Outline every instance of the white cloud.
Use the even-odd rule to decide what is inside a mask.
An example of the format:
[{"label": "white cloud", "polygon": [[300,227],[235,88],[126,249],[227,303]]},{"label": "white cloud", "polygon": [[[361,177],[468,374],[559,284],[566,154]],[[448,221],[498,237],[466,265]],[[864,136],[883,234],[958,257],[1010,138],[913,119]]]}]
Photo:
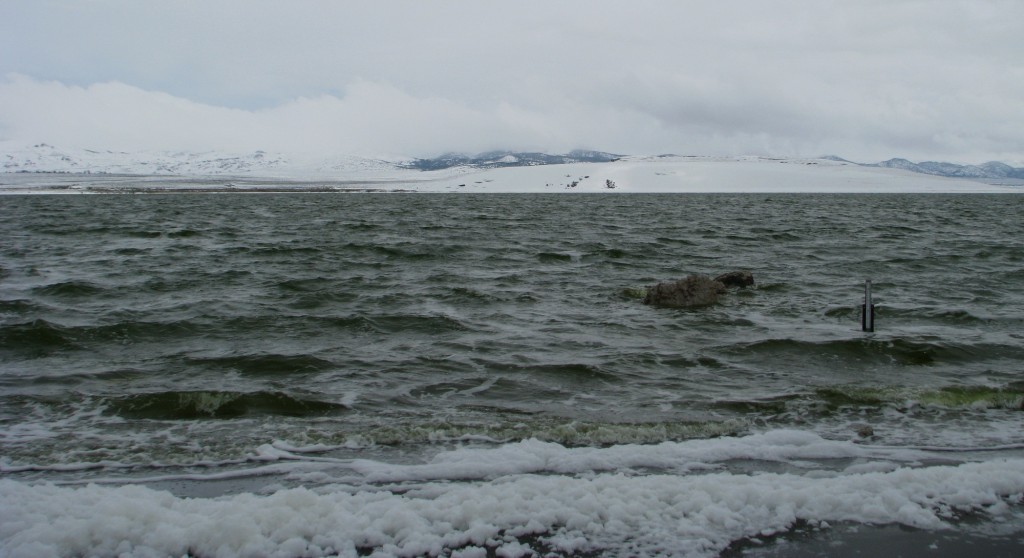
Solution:
[{"label": "white cloud", "polygon": [[[208,105],[115,82],[78,87],[13,75],[0,85],[0,137],[115,150],[269,150],[291,152],[364,154],[437,154],[441,149],[474,151],[511,145],[525,149],[546,149],[538,143],[551,135],[543,118],[503,105],[486,112],[445,99],[414,97],[391,86],[364,81],[354,82],[342,97],[327,95],[309,98],[299,98],[268,109],[244,110]],[[532,119],[534,127],[523,126]]]},{"label": "white cloud", "polygon": [[862,160],[899,156],[976,162],[994,158],[1019,160],[1024,147],[1024,51],[1017,24],[1024,19],[1024,3],[995,0],[874,1],[680,2],[663,0],[490,3],[401,1],[373,3],[238,1],[156,3],[11,0],[0,4],[0,86],[0,137],[116,148],[265,149],[427,155],[451,150],[476,151],[497,148],[563,150],[586,147],[622,152],[751,153],[806,155],[834,153]]},{"label": "white cloud", "polygon": [[191,146],[200,149],[226,148],[258,133],[258,123],[251,112],[209,106],[158,92],[149,92],[117,82],[101,83],[86,87],[66,86],[57,82],[40,82],[25,76],[13,75],[0,85],[0,134],[6,139],[20,139],[81,146],[125,150],[162,148],[173,149]]}]

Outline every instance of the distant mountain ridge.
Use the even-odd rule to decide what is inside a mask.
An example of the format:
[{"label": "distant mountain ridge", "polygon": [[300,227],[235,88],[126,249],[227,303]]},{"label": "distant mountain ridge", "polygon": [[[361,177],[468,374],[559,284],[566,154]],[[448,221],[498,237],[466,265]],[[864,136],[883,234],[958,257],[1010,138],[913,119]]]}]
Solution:
[{"label": "distant mountain ridge", "polygon": [[566,154],[550,154],[537,152],[492,151],[474,155],[451,153],[433,158],[412,158],[374,159],[352,156],[305,157],[259,151],[239,153],[175,151],[133,152],[71,148],[59,148],[49,144],[16,145],[0,143],[0,172],[15,173],[76,173],[202,176],[307,173],[392,173],[396,172],[489,169],[507,167],[614,161],[622,156],[598,151],[576,150]]},{"label": "distant mountain ridge", "polygon": [[329,175],[335,173],[376,174],[394,173],[400,162],[349,156],[339,156],[297,160],[285,154],[267,152],[260,150],[245,153],[176,151],[147,151],[131,152],[74,148],[59,148],[50,144],[16,145],[9,142],[0,145],[0,172],[13,173],[59,173],[181,176],[286,175],[293,173],[308,173]]},{"label": "distant mountain ridge", "polygon": [[[539,152],[493,151],[478,154],[450,153],[432,158],[400,158],[376,159],[342,155],[311,157],[256,151],[241,153],[174,151],[144,152],[101,151],[75,148],[63,149],[44,143],[29,145],[1,142],[0,147],[0,173],[77,173],[185,176],[318,176],[385,177],[421,171],[445,171],[457,173],[496,168],[583,163],[613,162],[628,156],[593,150],[575,150],[565,154],[551,154]],[[870,164],[858,163],[831,155],[818,158],[859,166],[897,169],[937,176],[984,180],[1013,179],[1024,180],[1024,169],[993,161],[977,165],[962,165],[944,162],[929,162],[915,163],[901,157]],[[675,157],[660,154],[658,158]]]},{"label": "distant mountain ridge", "polygon": [[1024,168],[1016,168],[1001,162],[992,161],[978,165],[960,165],[952,163],[931,161],[919,163],[914,163],[905,159],[895,158],[869,166],[903,169],[921,173],[947,177],[982,178],[991,179],[996,178],[1011,178],[1024,179]]},{"label": "distant mountain ridge", "polygon": [[529,166],[588,162],[609,162],[617,160],[623,156],[604,152],[583,150],[574,150],[567,154],[557,155],[535,152],[494,151],[473,155],[450,153],[435,158],[425,159],[416,159],[404,166],[425,171],[441,170],[461,166],[484,169],[517,166]]},{"label": "distant mountain ridge", "polygon": [[[1002,162],[992,161],[977,165],[961,165],[952,163],[928,161],[917,163],[901,158],[894,158],[882,162],[870,164],[854,163],[861,166],[898,169],[925,174],[947,177],[983,179],[1024,179],[1024,168],[1013,167]],[[835,156],[826,156],[822,159],[851,163],[853,162]]]}]

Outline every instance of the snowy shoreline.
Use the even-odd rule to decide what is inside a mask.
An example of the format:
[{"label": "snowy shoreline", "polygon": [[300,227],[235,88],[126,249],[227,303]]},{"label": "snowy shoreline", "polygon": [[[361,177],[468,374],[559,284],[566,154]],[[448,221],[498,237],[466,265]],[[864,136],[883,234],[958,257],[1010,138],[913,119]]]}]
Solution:
[{"label": "snowy shoreline", "polygon": [[52,172],[20,172],[0,174],[0,194],[135,193],[374,193],[411,192],[434,193],[554,193],[558,192],[661,193],[1024,193],[1024,185],[1009,181],[993,184],[970,179],[932,176],[896,169],[863,166],[823,159],[784,159],[753,157],[726,158],[706,157],[628,157],[612,162],[519,166],[479,169],[463,167],[434,171],[414,171],[406,169],[377,169],[373,176],[344,169],[326,176],[322,169],[294,169],[286,176],[265,176],[257,172],[235,175],[212,175],[80,174]]}]

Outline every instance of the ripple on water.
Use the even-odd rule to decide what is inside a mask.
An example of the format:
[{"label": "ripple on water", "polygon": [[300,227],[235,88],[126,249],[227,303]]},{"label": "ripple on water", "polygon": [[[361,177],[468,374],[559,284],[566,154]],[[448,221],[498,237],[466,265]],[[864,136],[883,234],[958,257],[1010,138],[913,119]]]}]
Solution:
[{"label": "ripple on water", "polygon": [[[11,196],[0,205],[0,237],[18,239],[0,246],[0,374],[65,380],[16,386],[29,395],[79,390],[116,408],[92,440],[122,440],[124,447],[145,443],[124,434],[146,431],[146,421],[212,422],[227,426],[179,443],[214,448],[232,428],[240,442],[223,451],[244,455],[273,435],[343,440],[361,433],[369,440],[429,440],[436,434],[516,440],[532,436],[568,444],[645,443],[730,431],[672,426],[737,420],[744,424],[809,427],[828,412],[838,425],[865,407],[880,422],[875,431],[907,423],[897,415],[914,403],[984,427],[974,410],[1005,412],[1012,423],[1018,395],[1002,384],[1021,373],[1024,291],[1022,201],[1018,197],[750,195],[296,196],[69,196],[42,200]],[[718,306],[695,310],[656,309],[642,305],[638,292],[659,280],[752,269],[758,288],[727,294]],[[879,323],[875,335],[862,336],[857,324],[864,277],[875,279]],[[82,450],[65,429],[46,455]],[[53,407],[53,424],[81,424],[71,407]],[[864,386],[894,386],[894,393],[856,390]]]}]

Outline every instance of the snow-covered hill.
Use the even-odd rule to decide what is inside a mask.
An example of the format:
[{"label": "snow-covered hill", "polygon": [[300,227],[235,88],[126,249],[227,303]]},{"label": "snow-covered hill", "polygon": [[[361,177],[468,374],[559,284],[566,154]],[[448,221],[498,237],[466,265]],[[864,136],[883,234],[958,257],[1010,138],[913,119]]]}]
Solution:
[{"label": "snow-covered hill", "polygon": [[[396,179],[423,180],[412,176],[419,171],[460,173],[495,168],[615,162],[624,156],[597,151],[575,151],[561,155],[531,152],[496,151],[474,155],[448,154],[433,158],[412,158],[404,157],[374,158],[340,155],[319,157],[258,151],[242,153],[176,151],[152,152],[130,152],[59,147],[44,143],[27,145],[0,141],[0,173],[57,173],[213,177],[217,176],[266,177],[270,178],[356,180]],[[826,156],[816,161],[901,170],[937,176],[976,179],[1024,179],[1024,169],[993,161],[978,165],[961,165],[943,162],[914,162],[898,158],[872,164],[854,163],[835,156]],[[754,157],[733,157],[724,159],[737,160],[776,159]],[[691,161],[716,159],[707,157],[680,157]],[[661,155],[655,159],[680,158],[674,155]]]},{"label": "snow-covered hill", "polygon": [[928,161],[919,163],[914,163],[905,159],[895,158],[869,166],[900,169],[926,174],[949,177],[989,179],[1024,179],[1024,168],[1016,168],[1001,162],[992,161],[978,165],[961,165],[952,163]]},{"label": "snow-covered hill", "polygon": [[[644,156],[621,156],[598,152],[575,152],[565,155],[512,152],[493,152],[476,156],[446,155],[433,159],[373,159],[349,156],[317,157],[267,153],[123,152],[59,148],[43,143],[25,146],[0,143],[0,162],[5,177],[0,177],[0,193],[33,192],[261,191],[409,191],[432,192],[926,192],[963,192],[1024,191],[1024,182],[1012,179],[1015,169],[1006,165],[990,164],[974,167],[1011,178],[993,181],[955,165],[923,173],[910,162],[890,161],[885,164],[861,165],[833,157],[810,159],[756,157]],[[943,172],[957,177],[938,176]]]},{"label": "snow-covered hill", "polygon": [[0,144],[0,170],[10,173],[62,173],[179,176],[256,176],[265,177],[372,179],[382,177],[393,177],[411,163],[412,159],[398,159],[391,161],[350,156],[334,156],[314,158],[257,151],[245,153],[201,152],[178,151],[174,152],[128,152],[55,147],[45,143],[22,145],[5,142]]},{"label": "snow-covered hill", "polygon": [[450,153],[435,158],[423,159],[416,159],[406,166],[422,170],[440,170],[455,167],[469,167],[479,169],[485,169],[520,166],[533,166],[576,163],[588,163],[609,162],[617,160],[623,156],[597,151],[576,150],[562,155],[532,152],[494,151],[474,155]]},{"label": "snow-covered hill", "polygon": [[968,179],[943,177],[824,159],[768,158],[764,157],[632,156],[605,163],[577,163],[557,165],[535,165],[486,169],[463,175],[437,179],[415,185],[413,189],[426,192],[506,192],[653,193],[797,193],[812,192],[835,193],[941,193],[1024,192],[1024,186],[994,185]]},{"label": "snow-covered hill", "polygon": [[[764,193],[811,192],[837,193],[864,192],[882,193],[941,192],[1024,192],[1024,186],[1009,184],[989,184],[971,179],[941,177],[895,169],[857,165],[852,163],[822,159],[794,159],[751,157],[660,157],[624,157],[610,162],[507,166],[477,169],[463,166],[434,171],[421,171],[392,167],[390,174],[381,174],[372,179],[359,179],[347,170],[327,179],[315,179],[292,175],[276,178],[269,176],[136,176],[29,173],[9,173],[0,177],[0,193],[105,193],[190,192],[357,192],[574,193],[654,193],[741,192]],[[252,167],[224,165],[231,169]]]}]

